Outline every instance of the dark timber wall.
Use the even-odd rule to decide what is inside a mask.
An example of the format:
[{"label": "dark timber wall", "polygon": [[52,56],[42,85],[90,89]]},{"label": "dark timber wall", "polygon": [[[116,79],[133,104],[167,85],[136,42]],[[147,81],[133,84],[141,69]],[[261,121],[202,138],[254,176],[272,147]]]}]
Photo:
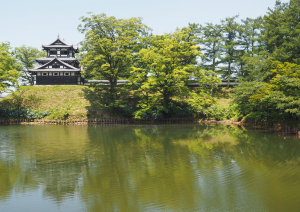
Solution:
[{"label": "dark timber wall", "polygon": [[77,76],[36,76],[36,85],[77,85]]}]

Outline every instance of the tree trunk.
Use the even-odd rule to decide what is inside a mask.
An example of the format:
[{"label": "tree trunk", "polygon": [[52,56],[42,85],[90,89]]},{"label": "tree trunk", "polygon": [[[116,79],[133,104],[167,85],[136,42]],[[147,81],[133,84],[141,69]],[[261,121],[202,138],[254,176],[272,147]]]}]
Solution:
[{"label": "tree trunk", "polygon": [[229,61],[228,68],[228,77],[227,88],[229,88],[230,82],[231,68],[231,64]]},{"label": "tree trunk", "polygon": [[31,76],[31,80],[29,80],[29,81],[32,87],[34,84],[34,78],[35,77]]},{"label": "tree trunk", "polygon": [[167,108],[169,101],[169,94],[165,93],[164,92],[163,98],[164,96],[163,101],[163,107],[166,108]]},{"label": "tree trunk", "polygon": [[117,86],[117,80],[110,80],[110,93],[111,99],[112,101],[116,99],[116,95],[117,95],[115,91],[115,87]]},{"label": "tree trunk", "polygon": [[212,71],[215,72],[215,57],[216,53],[215,46],[216,45],[214,41],[213,46],[213,65],[212,63],[213,66]]}]

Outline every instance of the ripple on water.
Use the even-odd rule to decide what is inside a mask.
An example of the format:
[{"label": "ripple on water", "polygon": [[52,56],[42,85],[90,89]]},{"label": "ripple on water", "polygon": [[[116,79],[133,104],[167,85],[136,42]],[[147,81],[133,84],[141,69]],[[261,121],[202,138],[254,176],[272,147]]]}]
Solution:
[{"label": "ripple on water", "polygon": [[0,129],[0,211],[296,211],[300,206],[300,184],[299,180],[300,172],[299,165],[300,152],[295,150],[300,149],[299,140],[288,138],[284,140],[277,135],[267,134],[235,127],[199,125],[193,125],[130,126],[126,125],[104,126],[11,126]]}]

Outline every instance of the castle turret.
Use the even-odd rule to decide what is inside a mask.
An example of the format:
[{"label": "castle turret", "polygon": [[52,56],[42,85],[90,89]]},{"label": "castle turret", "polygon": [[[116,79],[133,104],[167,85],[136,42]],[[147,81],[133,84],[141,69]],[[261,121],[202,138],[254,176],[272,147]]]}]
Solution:
[{"label": "castle turret", "polygon": [[70,45],[68,44],[58,36],[55,41],[47,45],[42,45],[43,50],[47,52],[47,56],[43,58],[38,58],[34,59],[41,65],[35,67],[34,69],[29,69],[30,74],[36,79],[35,82],[36,85],[69,85],[82,84],[85,82],[81,76],[81,70],[79,67],[79,61],[75,57],[75,53],[78,53],[78,49],[77,45]]}]

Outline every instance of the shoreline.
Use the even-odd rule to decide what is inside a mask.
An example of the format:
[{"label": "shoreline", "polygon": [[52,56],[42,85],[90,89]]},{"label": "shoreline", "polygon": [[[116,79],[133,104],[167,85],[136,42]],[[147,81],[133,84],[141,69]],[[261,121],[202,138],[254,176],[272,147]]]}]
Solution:
[{"label": "shoreline", "polygon": [[24,120],[19,120],[15,119],[7,120],[0,120],[0,126],[3,125],[101,125],[120,124],[124,125],[141,124],[149,125],[162,124],[182,124],[187,123],[210,124],[221,124],[228,125],[245,126],[251,129],[260,130],[264,130],[265,132],[278,133],[285,135],[298,135],[300,138],[300,129],[287,126],[283,125],[273,124],[273,126],[269,126],[268,124],[262,123],[242,122],[227,120],[220,121],[214,120],[207,120],[191,118],[176,118],[152,119],[147,120],[129,119],[122,119],[112,118],[110,119],[100,119],[78,120],[35,120],[37,119],[31,120],[28,119]]}]

